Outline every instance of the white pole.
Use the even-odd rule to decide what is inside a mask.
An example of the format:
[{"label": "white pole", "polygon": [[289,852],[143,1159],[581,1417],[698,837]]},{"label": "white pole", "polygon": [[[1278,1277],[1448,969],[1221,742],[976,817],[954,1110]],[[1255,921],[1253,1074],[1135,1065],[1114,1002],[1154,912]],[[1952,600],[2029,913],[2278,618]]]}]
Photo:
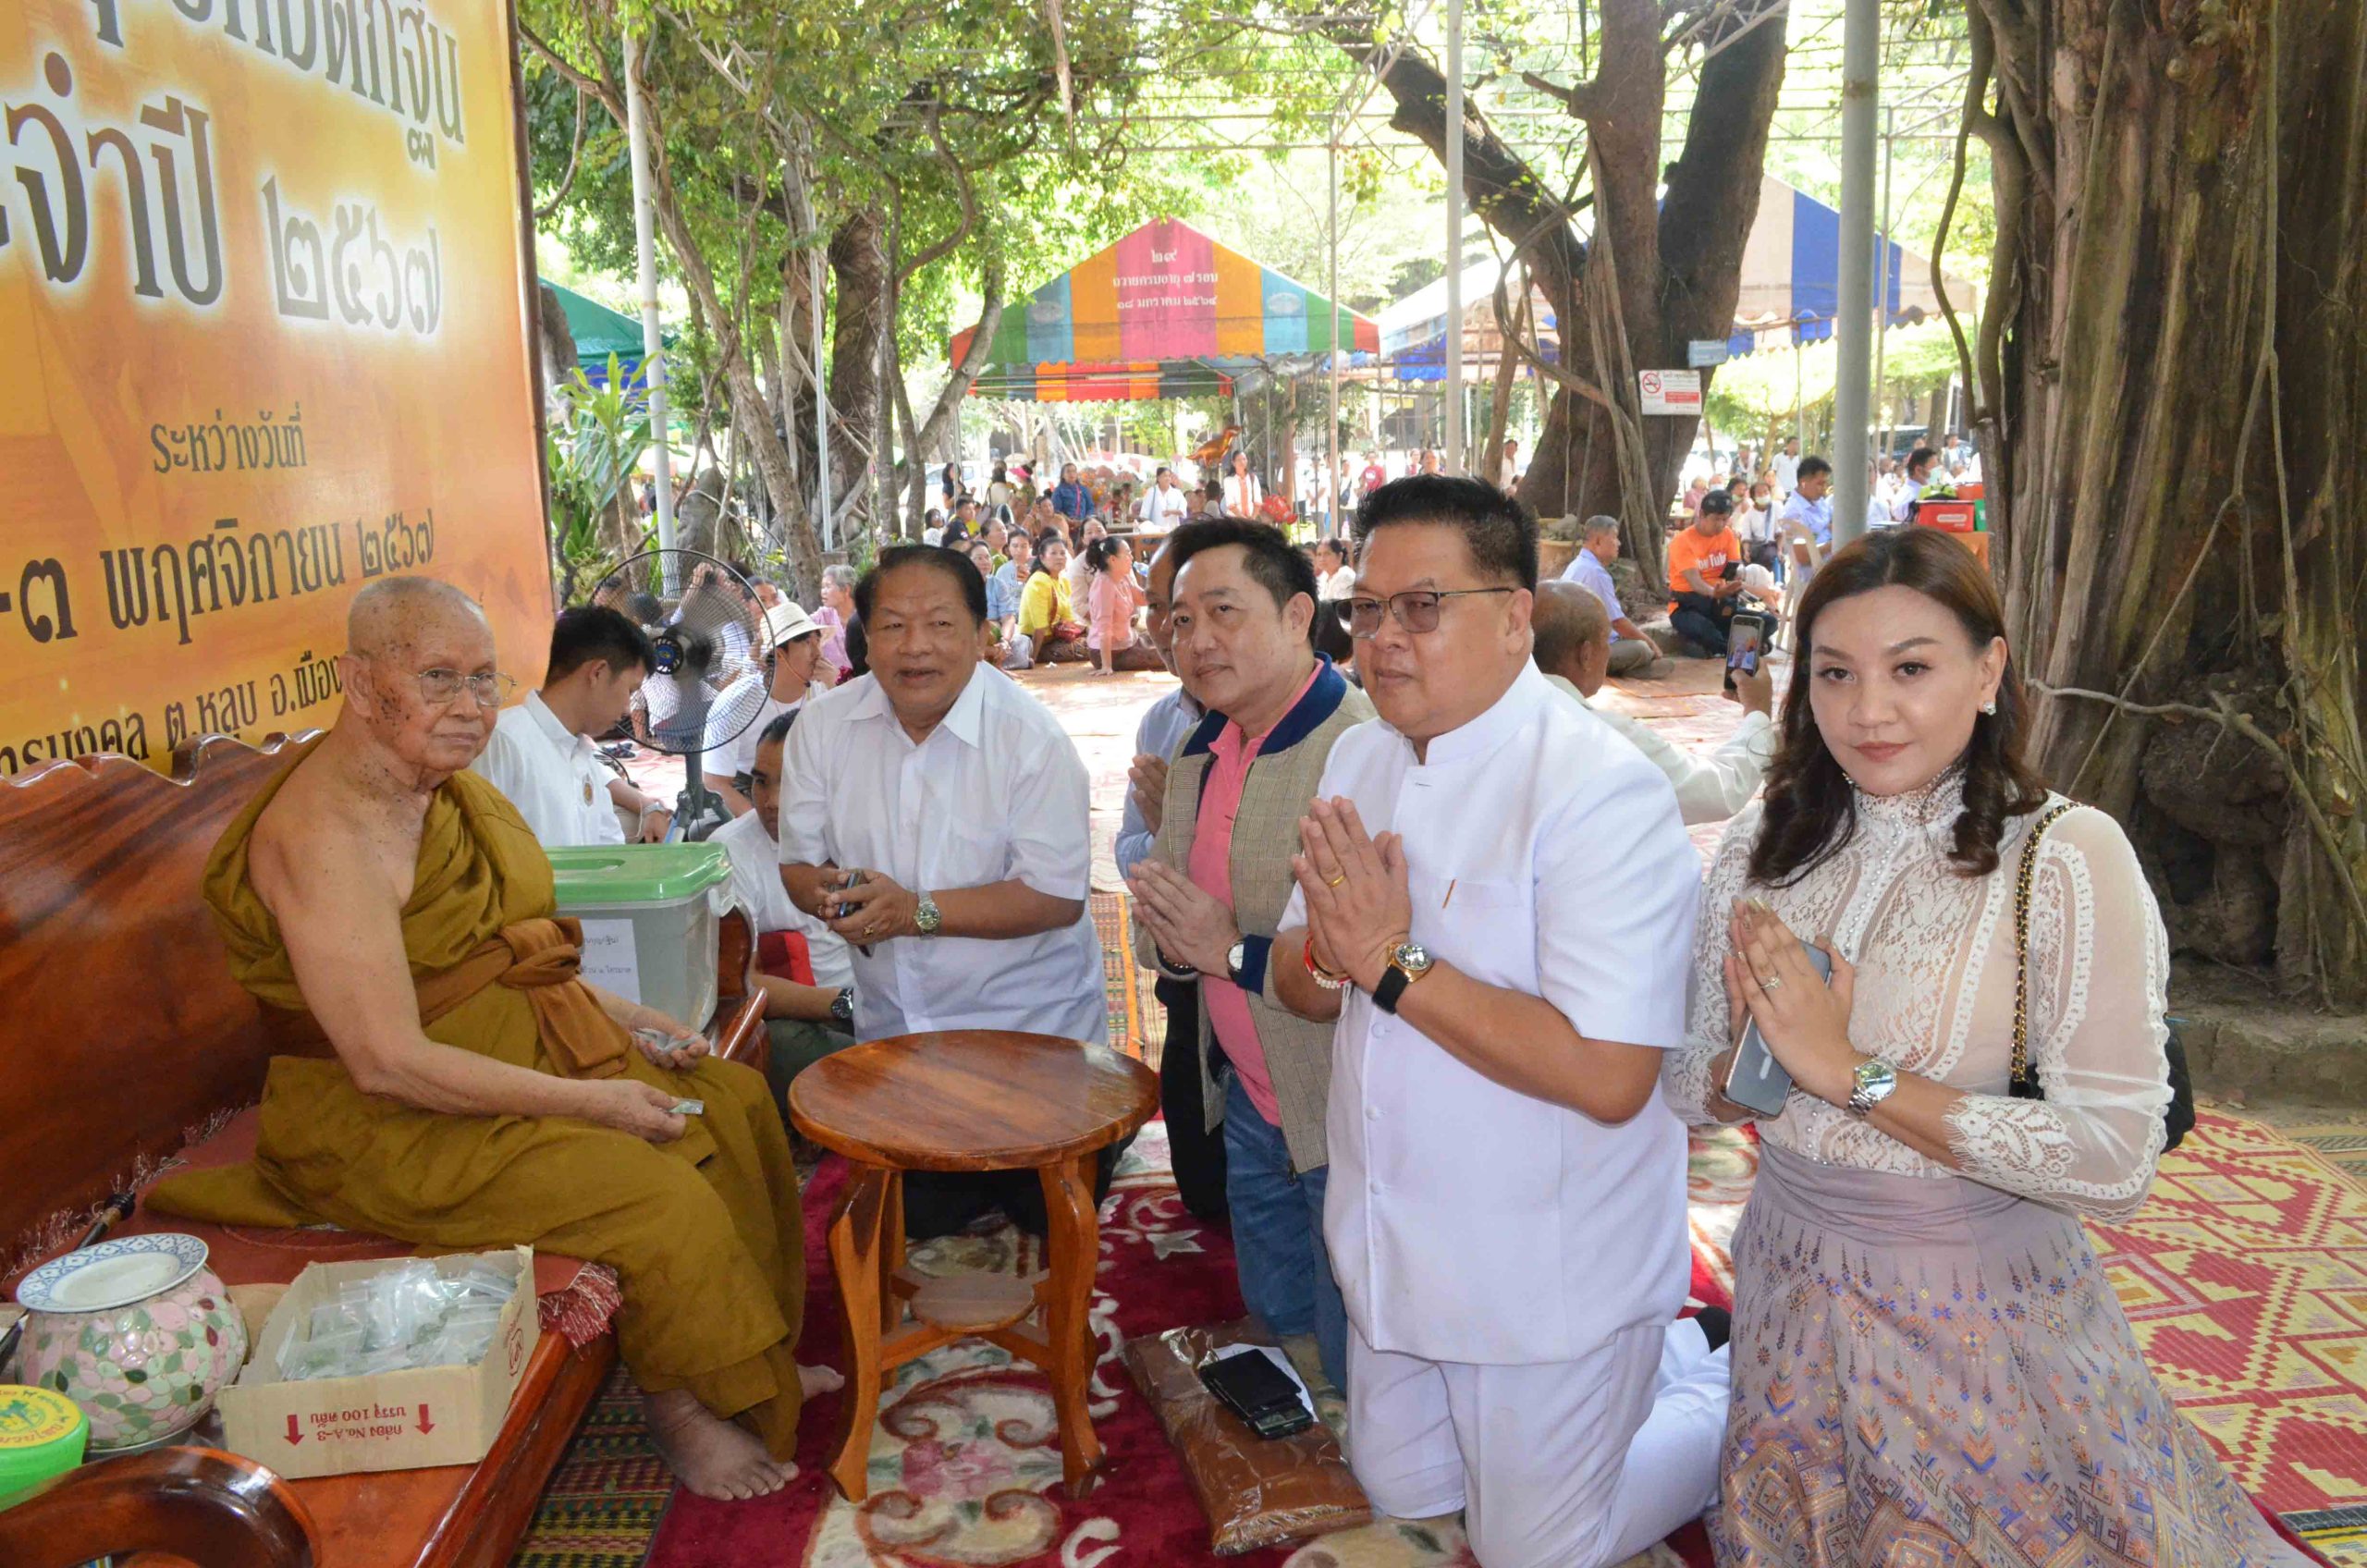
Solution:
[{"label": "white pole", "polygon": [[822,249],[818,244],[809,251],[809,273],[814,327],[811,360],[816,411],[816,492],[818,507],[817,532],[824,551],[836,548],[831,466],[828,436],[829,409],[824,354],[826,316]]},{"label": "white pole", "polygon": [[1447,270],[1446,328],[1442,342],[1444,415],[1443,472],[1461,474],[1467,472],[1462,404],[1464,311],[1462,272],[1465,190],[1465,97],[1462,57],[1463,0],[1447,0],[1446,90]]},{"label": "white pole", "polygon": [[1327,466],[1324,482],[1331,497],[1323,532],[1331,536],[1343,535],[1344,499],[1342,494],[1338,441],[1341,387],[1341,315],[1339,278],[1339,185],[1338,158],[1340,128],[1335,118],[1328,145],[1329,180],[1328,247],[1329,251],[1328,311],[1331,321],[1325,452]]},{"label": "white pole", "polygon": [[1892,419],[1886,389],[1886,343],[1893,270],[1891,265],[1893,176],[1895,160],[1895,107],[1884,107],[1882,209],[1875,273],[1875,307],[1878,324],[1874,343],[1873,396],[1873,420],[1881,444],[1876,456],[1887,455]]},{"label": "white pole", "polygon": [[1868,422],[1873,302],[1871,295],[1876,122],[1879,89],[1880,0],[1847,0],[1845,20],[1842,179],[1836,344],[1834,533],[1836,544],[1844,544],[1863,534],[1868,491]]},{"label": "white pole", "polygon": [[[654,202],[652,199],[648,132],[643,102],[638,36],[629,28],[622,37],[631,167],[644,355],[642,364],[652,429],[656,530],[659,548],[670,551],[676,547],[673,493],[671,484],[663,343],[657,289]],[[663,558],[661,591],[669,594],[679,591],[671,555]]]}]

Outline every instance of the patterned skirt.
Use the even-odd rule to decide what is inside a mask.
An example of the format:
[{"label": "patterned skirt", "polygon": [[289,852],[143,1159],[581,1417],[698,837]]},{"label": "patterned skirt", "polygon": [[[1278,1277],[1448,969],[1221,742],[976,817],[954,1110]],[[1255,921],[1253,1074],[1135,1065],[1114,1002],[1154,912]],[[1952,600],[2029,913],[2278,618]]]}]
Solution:
[{"label": "patterned skirt", "polygon": [[1764,1144],[1754,1193],[1735,1236],[1734,1395],[1722,1460],[1722,1500],[1709,1523],[1720,1568],[2250,1568],[2308,1562],[2276,1538],[2210,1448],[2155,1383],[2079,1221],[2065,1213],[1963,1180],[1898,1176],[1826,1166]]}]

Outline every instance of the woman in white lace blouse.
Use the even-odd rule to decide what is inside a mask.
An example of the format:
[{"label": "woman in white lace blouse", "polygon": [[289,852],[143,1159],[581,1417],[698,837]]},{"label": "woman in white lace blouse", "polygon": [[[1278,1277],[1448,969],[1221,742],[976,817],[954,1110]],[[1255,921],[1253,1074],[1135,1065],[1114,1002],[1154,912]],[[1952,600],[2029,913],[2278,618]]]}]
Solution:
[{"label": "woman in white lace blouse", "polygon": [[[2044,831],[2030,897],[2028,1047],[2044,1098],[2008,1095],[2017,976],[2015,877],[2027,837],[2054,803],[2020,757],[2024,696],[2009,665],[1996,590],[1960,543],[1926,529],[1868,536],[1821,568],[1799,608],[1796,668],[1764,802],[1734,818],[1709,876],[1697,933],[1686,1047],[1664,1068],[1670,1101],[1694,1123],[1749,1118],[1720,1093],[1746,1012],[1796,1083],[1781,1116],[1760,1119],[1761,1169],[1735,1238],[1735,1390],[1711,1533],[1721,1568],[1860,1568],[1896,1562],[1991,1568],[2070,1562],[2207,1568],[2306,1561],[2280,1543],[2151,1376],[2079,1219],[2124,1219],[2143,1203],[2164,1140],[2166,941],[2153,899],[2120,827],[2103,813],[2074,808]],[[1830,985],[1807,962],[1802,938],[1828,950]]]}]

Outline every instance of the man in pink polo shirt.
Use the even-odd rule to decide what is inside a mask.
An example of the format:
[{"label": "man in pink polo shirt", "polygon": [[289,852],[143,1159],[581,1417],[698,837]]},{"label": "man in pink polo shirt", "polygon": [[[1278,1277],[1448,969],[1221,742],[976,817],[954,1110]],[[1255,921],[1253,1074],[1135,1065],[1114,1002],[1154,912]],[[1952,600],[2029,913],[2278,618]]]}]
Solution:
[{"label": "man in pink polo shirt", "polygon": [[1337,735],[1371,716],[1370,703],[1310,646],[1318,588],[1307,558],[1269,525],[1230,519],[1196,522],[1175,533],[1167,550],[1177,560],[1169,627],[1178,672],[1207,710],[1169,766],[1159,834],[1129,879],[1148,955],[1169,978],[1198,982],[1200,1023],[1196,1040],[1170,1039],[1168,1049],[1196,1052],[1206,1125],[1223,1125],[1226,1189],[1244,1300],[1278,1335],[1314,1334],[1326,1374],[1344,1388],[1345,1314],[1322,1239],[1331,1027],[1295,1017],[1269,1000],[1272,966],[1305,962],[1300,950],[1274,950],[1271,937],[1290,897],[1297,828]]}]

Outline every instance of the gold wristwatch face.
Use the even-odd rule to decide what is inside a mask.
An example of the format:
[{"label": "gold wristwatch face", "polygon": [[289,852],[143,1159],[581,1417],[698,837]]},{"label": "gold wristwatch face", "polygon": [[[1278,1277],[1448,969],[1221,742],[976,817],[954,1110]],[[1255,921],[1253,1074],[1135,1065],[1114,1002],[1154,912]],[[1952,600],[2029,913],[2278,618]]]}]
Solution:
[{"label": "gold wristwatch face", "polygon": [[1434,961],[1419,943],[1409,941],[1399,946],[1392,955],[1393,964],[1404,972],[1409,982],[1421,978],[1431,969]]}]

